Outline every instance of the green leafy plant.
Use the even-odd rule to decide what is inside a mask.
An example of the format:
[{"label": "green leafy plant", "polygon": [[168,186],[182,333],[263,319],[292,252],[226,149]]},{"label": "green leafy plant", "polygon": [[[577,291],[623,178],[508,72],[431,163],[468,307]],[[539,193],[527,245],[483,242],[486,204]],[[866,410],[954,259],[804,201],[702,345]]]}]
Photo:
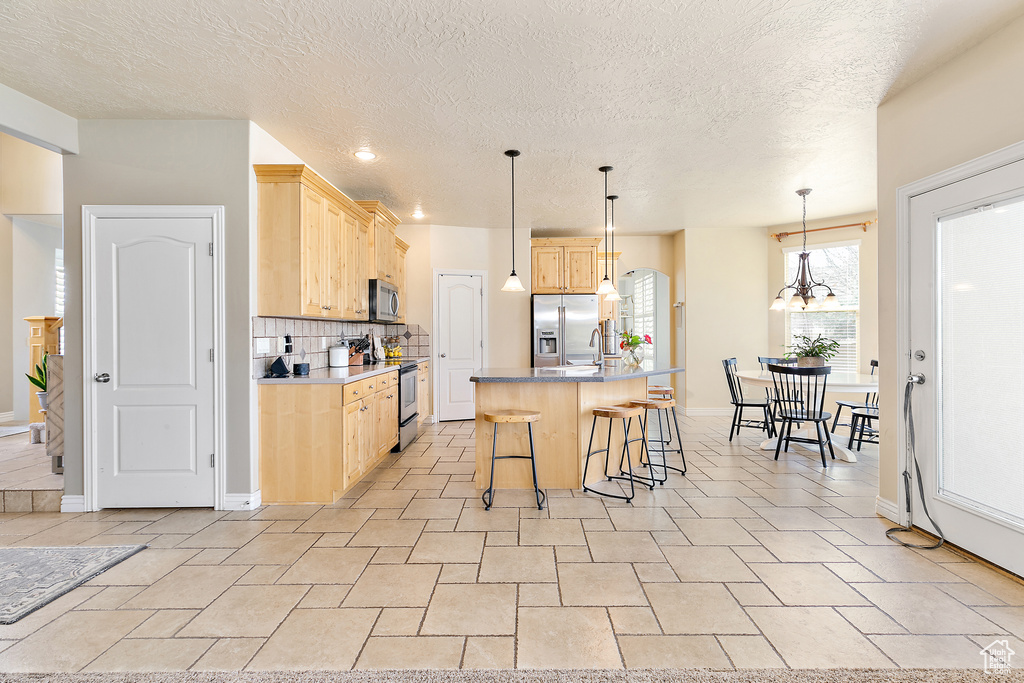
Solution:
[{"label": "green leafy plant", "polygon": [[43,392],[47,392],[47,380],[48,376],[47,367],[47,354],[44,354],[40,364],[36,364],[34,374],[32,375],[27,374],[25,375],[31,383]]},{"label": "green leafy plant", "polygon": [[653,344],[652,338],[648,335],[640,336],[628,331],[620,332],[620,349],[634,349],[644,344]]},{"label": "green leafy plant", "polygon": [[832,339],[826,338],[819,334],[815,339],[805,335],[798,335],[794,337],[798,342],[790,346],[791,351],[785,355],[788,358],[799,357],[819,357],[827,360],[836,356],[839,350],[840,346],[839,342]]}]

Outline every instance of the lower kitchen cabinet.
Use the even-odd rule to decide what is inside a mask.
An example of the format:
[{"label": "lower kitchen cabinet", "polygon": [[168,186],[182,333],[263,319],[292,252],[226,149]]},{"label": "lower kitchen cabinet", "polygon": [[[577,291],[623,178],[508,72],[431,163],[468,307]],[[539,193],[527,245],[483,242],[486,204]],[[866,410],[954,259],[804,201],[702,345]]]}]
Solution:
[{"label": "lower kitchen cabinet", "polygon": [[417,408],[418,412],[417,423],[421,425],[430,413],[429,366],[429,361],[422,361],[418,366],[417,389]]},{"label": "lower kitchen cabinet", "polygon": [[259,386],[260,435],[260,486],[263,503],[333,503],[377,465],[398,441],[398,372],[392,372],[347,384],[327,383],[263,384]]}]

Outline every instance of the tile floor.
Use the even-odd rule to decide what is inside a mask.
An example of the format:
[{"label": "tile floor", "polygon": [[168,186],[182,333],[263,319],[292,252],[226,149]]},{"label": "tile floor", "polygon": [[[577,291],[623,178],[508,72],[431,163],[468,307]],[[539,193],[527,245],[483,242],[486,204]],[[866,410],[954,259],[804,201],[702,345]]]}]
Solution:
[{"label": "tile floor", "polygon": [[51,470],[51,460],[46,453],[46,444],[30,444],[28,432],[0,438],[0,512],[25,512],[35,510],[47,510],[58,511],[60,507],[60,497],[63,491],[63,476],[53,474]]},{"label": "tile floor", "polygon": [[337,506],[290,506],[229,513],[206,510],[126,510],[74,515],[40,513],[0,515],[0,545],[148,543],[151,547],[14,625],[0,626],[0,671],[223,670],[484,667],[794,667],[981,667],[980,649],[998,638],[1024,653],[1024,585],[949,551],[916,551],[895,546],[883,534],[889,524],[874,515],[876,457],[866,450],[858,464],[838,462],[823,473],[814,454],[798,450],[776,462],[755,447],[760,437],[750,431],[730,446],[724,418],[682,419],[690,473],[639,497],[632,506],[571,491],[549,491],[549,507],[536,511],[529,492],[499,491],[492,511],[485,512],[473,483],[472,422],[431,426],[403,455],[392,457]]}]

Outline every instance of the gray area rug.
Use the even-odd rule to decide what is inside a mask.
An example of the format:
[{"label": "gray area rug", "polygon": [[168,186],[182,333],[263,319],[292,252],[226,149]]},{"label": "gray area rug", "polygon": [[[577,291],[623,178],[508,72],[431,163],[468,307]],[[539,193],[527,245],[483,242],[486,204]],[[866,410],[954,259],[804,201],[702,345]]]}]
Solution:
[{"label": "gray area rug", "polygon": [[1024,670],[1019,669],[997,674],[986,674],[981,670],[916,669],[870,670],[842,669],[820,670],[751,669],[735,671],[717,671],[697,669],[658,669],[651,670],[612,671],[602,670],[528,670],[522,671],[492,670],[470,671],[426,670],[411,671],[307,672],[173,673],[47,674],[0,674],[0,683],[179,683],[483,683],[667,683],[681,681],[696,683],[889,683],[898,682],[921,683],[1018,683],[1024,680]]},{"label": "gray area rug", "polygon": [[66,593],[109,568],[144,549],[144,545],[125,546],[24,547],[12,548],[0,548],[0,624],[10,624]]},{"label": "gray area rug", "polygon": [[23,425],[8,425],[0,426],[0,438],[29,432],[29,427],[27,423]]}]

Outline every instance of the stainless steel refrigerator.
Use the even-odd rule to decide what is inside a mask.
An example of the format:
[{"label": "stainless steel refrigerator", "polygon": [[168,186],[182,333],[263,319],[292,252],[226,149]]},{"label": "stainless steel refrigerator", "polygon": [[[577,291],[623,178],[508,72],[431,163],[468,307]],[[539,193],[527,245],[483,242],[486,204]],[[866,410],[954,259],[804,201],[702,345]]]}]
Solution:
[{"label": "stainless steel refrigerator", "polygon": [[539,367],[590,363],[594,361],[600,348],[600,340],[595,341],[595,347],[589,347],[592,331],[599,326],[599,314],[600,308],[598,295],[533,295],[532,328],[533,367]]}]

